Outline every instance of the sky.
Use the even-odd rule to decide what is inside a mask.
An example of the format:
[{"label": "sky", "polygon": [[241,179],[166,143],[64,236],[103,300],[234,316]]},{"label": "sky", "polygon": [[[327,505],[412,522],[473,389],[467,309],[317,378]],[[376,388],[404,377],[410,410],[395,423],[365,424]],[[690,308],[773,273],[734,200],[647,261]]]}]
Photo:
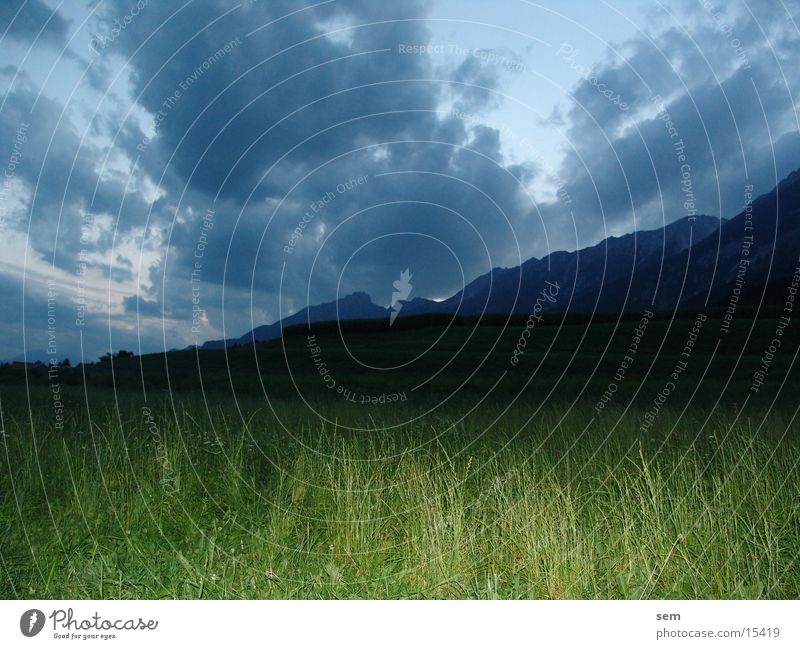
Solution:
[{"label": "sky", "polygon": [[0,167],[0,291],[0,359],[91,361],[107,351],[155,352],[235,336],[313,304],[365,290],[377,305],[390,306],[394,280],[410,268],[414,297],[444,298],[493,267],[507,267],[560,250],[575,250],[624,233],[656,228],[692,213],[728,218],[741,211],[747,186],[762,194],[799,165],[800,3],[699,0],[641,1],[379,0],[113,1],[4,0],[0,7]]}]

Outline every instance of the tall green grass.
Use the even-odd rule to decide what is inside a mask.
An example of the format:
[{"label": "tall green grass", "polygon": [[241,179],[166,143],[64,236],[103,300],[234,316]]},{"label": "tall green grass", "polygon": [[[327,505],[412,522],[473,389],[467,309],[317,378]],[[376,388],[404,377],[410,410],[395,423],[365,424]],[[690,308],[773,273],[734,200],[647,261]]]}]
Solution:
[{"label": "tall green grass", "polygon": [[800,534],[797,426],[777,412],[763,419],[729,413],[709,418],[697,410],[663,412],[646,437],[638,430],[642,412],[609,412],[592,421],[591,413],[547,407],[531,419],[519,409],[490,425],[498,413],[486,411],[452,427],[460,411],[384,431],[375,416],[363,420],[375,433],[305,419],[288,403],[278,414],[291,425],[284,431],[268,408],[243,403],[241,412],[195,401],[150,403],[151,422],[134,402],[91,408],[92,420],[72,414],[64,430],[55,430],[44,407],[16,412],[3,400],[5,433],[0,454],[0,595],[9,598],[794,598],[800,593]]}]

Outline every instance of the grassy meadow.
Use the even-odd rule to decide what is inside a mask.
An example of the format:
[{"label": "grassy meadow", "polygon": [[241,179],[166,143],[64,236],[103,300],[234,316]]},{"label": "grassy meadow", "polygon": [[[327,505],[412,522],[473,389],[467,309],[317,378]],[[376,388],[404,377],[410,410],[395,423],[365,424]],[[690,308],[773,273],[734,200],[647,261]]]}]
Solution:
[{"label": "grassy meadow", "polygon": [[[0,597],[17,598],[796,598],[800,592],[800,448],[795,335],[790,329],[761,391],[748,390],[775,322],[740,323],[721,345],[711,318],[669,396],[653,416],[653,401],[669,380],[694,320],[652,321],[624,378],[616,379],[636,322],[544,327],[535,333],[518,367],[507,362],[520,332],[493,327],[407,330],[390,334],[353,333],[343,346],[337,334],[322,332],[313,341],[342,394],[323,380],[306,335],[226,352],[173,352],[60,371],[58,379],[65,420],[60,428],[53,414],[52,379],[31,370],[27,387],[11,369],[0,373],[2,436],[0,480]],[[595,407],[612,381],[618,387],[602,409]]]}]

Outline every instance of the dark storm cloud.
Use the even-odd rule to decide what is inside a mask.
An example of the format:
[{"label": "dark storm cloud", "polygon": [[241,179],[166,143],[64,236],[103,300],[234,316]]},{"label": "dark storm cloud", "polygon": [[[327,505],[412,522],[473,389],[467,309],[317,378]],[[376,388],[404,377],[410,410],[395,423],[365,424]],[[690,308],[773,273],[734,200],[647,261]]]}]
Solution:
[{"label": "dark storm cloud", "polygon": [[[321,169],[288,195],[280,206],[277,201],[248,205],[243,209],[230,199],[217,203],[214,221],[198,261],[198,246],[204,230],[196,219],[187,219],[173,229],[165,282],[176,290],[164,302],[173,306],[182,299],[187,310],[188,291],[185,287],[193,263],[200,262],[204,296],[208,294],[205,282],[217,283],[224,273],[226,287],[254,288],[261,304],[277,315],[277,294],[282,272],[284,298],[304,304],[307,291],[312,302],[331,299],[338,293],[367,290],[380,302],[400,271],[408,266],[420,269],[417,278],[419,294],[439,295],[443,291],[456,290],[478,270],[500,264],[497,251],[515,254],[514,228],[519,228],[518,217],[527,211],[519,196],[518,178],[502,166],[496,131],[481,128],[461,145],[439,143],[442,136],[434,131],[429,142],[415,141],[391,144],[386,159],[374,160],[374,148],[333,169]],[[164,278],[163,266],[153,272],[153,283],[160,287]],[[302,233],[291,246],[293,230],[305,219]],[[464,266],[465,279],[458,269],[458,261]],[[222,324],[210,314],[211,321],[218,327]]]},{"label": "dark storm cloud", "polygon": [[66,43],[68,23],[57,11],[51,9],[40,0],[4,0],[0,4],[0,33],[19,41],[28,46],[32,44],[37,37],[41,41],[61,47]]},{"label": "dark storm cloud", "polygon": [[[425,25],[419,21],[380,23],[390,18],[415,17],[419,11],[418,3],[403,3],[395,11],[379,3],[332,3],[298,13],[296,2],[257,3],[232,12],[228,3],[195,3],[176,14],[179,3],[149,5],[119,39],[119,50],[131,57],[134,91],[143,106],[157,118],[158,147],[150,147],[144,157],[166,152],[182,180],[212,195],[218,192],[243,199],[258,184],[265,170],[305,138],[314,137],[282,161],[282,168],[263,181],[259,195],[281,195],[287,168],[295,173],[349,149],[355,140],[385,139],[418,128],[419,118],[401,112],[405,109],[434,109],[438,90],[434,84],[412,80],[424,77],[425,63],[421,57],[401,57],[390,52],[366,53],[395,48],[399,42],[424,42],[427,38]],[[337,25],[377,23],[326,37],[324,31]],[[350,126],[345,122],[371,114],[377,115]],[[263,30],[247,36],[258,25],[267,25]]]},{"label": "dark storm cloud", "polygon": [[161,305],[156,300],[148,300],[139,296],[128,296],[123,298],[123,306],[126,313],[137,314],[144,317],[161,317],[162,313]]},{"label": "dark storm cloud", "polygon": [[452,80],[460,84],[449,89],[457,95],[455,106],[457,110],[468,111],[497,107],[502,103],[499,95],[495,92],[499,85],[499,69],[489,64],[484,60],[474,55],[468,55],[452,74]]},{"label": "dark storm cloud", "polygon": [[[239,295],[248,301],[251,285],[259,308],[276,315],[281,272],[283,298],[295,304],[333,298],[338,291],[367,290],[380,301],[399,271],[409,266],[420,268],[418,288],[434,294],[461,289],[463,278],[453,255],[462,263],[466,280],[500,262],[485,252],[502,250],[504,260],[519,263],[513,229],[528,210],[518,181],[527,176],[523,168],[505,169],[497,130],[466,124],[457,112],[436,113],[445,97],[461,111],[476,111],[500,104],[498,89],[501,67],[472,55],[442,84],[440,71],[428,57],[400,52],[400,45],[424,45],[429,39],[423,3],[335,2],[301,12],[294,3],[257,3],[231,13],[227,4],[206,2],[175,14],[177,3],[150,4],[111,46],[131,61],[134,94],[157,122],[154,128],[127,123],[116,141],[156,179],[167,169],[163,184],[178,218],[162,230],[170,242],[163,261],[149,270],[153,288],[147,299],[159,300],[170,313],[188,313],[191,306],[189,278],[196,262],[201,264],[204,304],[213,327],[222,328],[221,309],[234,316],[250,306],[213,304],[224,277],[227,299]],[[302,217],[329,194],[335,197],[315,214],[291,255],[283,251]],[[213,228],[203,236],[201,215],[214,209]],[[395,232],[417,233],[414,244],[401,243]],[[200,261],[196,256],[200,236],[208,238]],[[368,178],[351,189],[338,190],[359,178]],[[319,252],[310,281],[311,263]],[[260,24],[268,27],[248,36]],[[111,12],[125,9],[121,2]]]},{"label": "dark storm cloud", "polygon": [[[754,184],[758,193],[767,191],[782,177],[800,165],[795,104],[800,78],[795,67],[787,64],[799,54],[796,36],[787,38],[779,11],[766,12],[758,23],[749,14],[719,15],[710,3],[687,4],[691,11],[687,19],[691,32],[672,26],[656,36],[640,36],[625,44],[620,51],[623,57],[609,58],[574,89],[574,103],[566,116],[566,133],[572,149],[566,156],[560,172],[575,203],[579,239],[573,246],[585,245],[603,236],[604,228],[633,227],[634,210],[638,228],[650,228],[694,212],[730,217],[741,209],[745,184]],[[610,99],[617,96],[628,105],[624,109]],[[767,30],[766,40],[759,30]]]},{"label": "dark storm cloud", "polygon": [[[6,96],[0,116],[0,141],[13,143],[22,125],[26,125],[24,142],[19,145],[21,162],[14,169],[14,178],[22,183],[30,198],[27,208],[9,214],[9,222],[21,231],[30,232],[29,243],[43,258],[68,271],[74,270],[79,252],[83,249],[103,255],[109,251],[115,239],[119,240],[129,234],[140,234],[151,208],[128,175],[106,168],[99,177],[100,164],[106,159],[105,151],[82,139],[56,101],[40,94],[24,74],[19,76],[14,87]],[[89,240],[81,241],[85,225],[91,230]],[[90,225],[84,218],[86,214],[92,215]],[[116,262],[116,273],[122,270]]]}]

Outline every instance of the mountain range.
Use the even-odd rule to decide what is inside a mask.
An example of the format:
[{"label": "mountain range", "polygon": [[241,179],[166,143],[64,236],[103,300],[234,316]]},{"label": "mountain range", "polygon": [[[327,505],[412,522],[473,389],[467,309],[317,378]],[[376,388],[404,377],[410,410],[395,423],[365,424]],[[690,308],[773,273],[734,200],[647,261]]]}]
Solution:
[{"label": "mountain range", "polygon": [[[404,302],[399,318],[428,313],[469,315],[530,312],[545,286],[559,285],[557,299],[544,301],[542,310],[578,313],[687,309],[719,306],[734,311],[738,304],[784,303],[791,279],[800,262],[800,170],[794,171],[770,192],[752,200],[743,192],[743,211],[729,220],[703,215],[682,218],[661,228],[606,239],[596,245],[572,252],[558,251],[539,259],[533,258],[514,268],[495,268],[466,285],[461,291],[440,302],[418,297]],[[284,326],[335,320],[390,318],[390,310],[374,304],[366,293],[357,292],[334,301],[310,306],[278,322],[258,327],[239,338],[205,342],[201,348],[210,349],[280,338]]]}]

